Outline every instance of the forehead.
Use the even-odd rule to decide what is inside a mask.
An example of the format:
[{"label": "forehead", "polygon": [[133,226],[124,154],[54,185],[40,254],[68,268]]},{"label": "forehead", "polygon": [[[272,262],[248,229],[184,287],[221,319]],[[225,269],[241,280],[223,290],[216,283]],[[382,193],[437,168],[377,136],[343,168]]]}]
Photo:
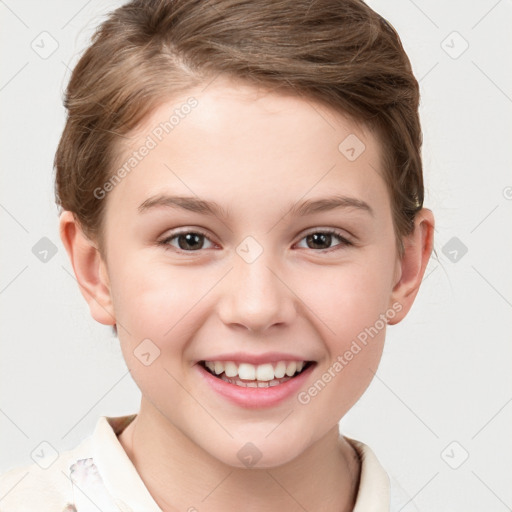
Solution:
[{"label": "forehead", "polygon": [[294,202],[329,192],[354,196],[378,208],[386,206],[385,184],[381,176],[380,149],[377,139],[369,130],[325,106],[289,93],[279,93],[219,78],[209,85],[192,89],[161,104],[123,143],[116,168],[126,167],[125,176],[110,194],[109,201],[138,213],[139,207],[145,200],[162,192],[216,200],[222,207],[241,214],[240,206],[249,215],[255,212],[269,211],[271,205]]}]

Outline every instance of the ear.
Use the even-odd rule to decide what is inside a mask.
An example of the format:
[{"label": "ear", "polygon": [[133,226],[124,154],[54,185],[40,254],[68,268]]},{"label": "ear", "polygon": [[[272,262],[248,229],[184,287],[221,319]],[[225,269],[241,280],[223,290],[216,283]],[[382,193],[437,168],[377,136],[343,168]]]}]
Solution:
[{"label": "ear", "polygon": [[397,263],[397,271],[398,277],[393,288],[390,300],[389,307],[397,303],[401,305],[401,309],[393,318],[388,320],[388,325],[393,325],[399,323],[407,314],[411,308],[421,284],[427,264],[430,258],[433,247],[433,242],[435,222],[433,214],[431,210],[424,208],[416,215],[414,229],[412,233],[403,239],[404,245],[404,253],[401,259]]},{"label": "ear", "polygon": [[106,264],[103,260],[99,251],[96,246],[83,232],[73,213],[69,211],[63,211],[60,216],[60,236],[70,259],[81,292],[88,304],[91,315],[97,322],[107,325],[112,325],[116,323],[114,313]]}]

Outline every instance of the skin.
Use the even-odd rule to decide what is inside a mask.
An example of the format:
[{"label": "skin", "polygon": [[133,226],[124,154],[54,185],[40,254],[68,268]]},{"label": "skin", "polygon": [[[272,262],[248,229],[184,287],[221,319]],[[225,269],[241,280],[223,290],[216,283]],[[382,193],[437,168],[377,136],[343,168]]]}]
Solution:
[{"label": "skin", "polygon": [[[389,325],[401,322],[413,304],[432,250],[434,223],[433,213],[425,208],[417,215],[414,232],[404,240],[406,252],[401,259],[396,251],[390,201],[381,172],[379,141],[372,132],[322,105],[290,94],[279,94],[218,78],[211,86],[192,89],[157,108],[125,143],[120,165],[173,110],[194,95],[199,104],[103,199],[107,201],[104,256],[82,232],[70,211],[61,213],[60,233],[93,318],[104,325],[116,324],[124,359],[142,393],[140,413],[118,438],[155,500],[163,510],[268,510],[351,511],[357,494],[360,464],[350,444],[339,434],[338,423],[370,384],[383,350],[385,327],[307,404],[300,403],[296,395],[270,408],[246,409],[228,402],[199,379],[194,364],[201,359],[236,351],[257,354],[273,351],[295,354],[318,363],[301,390],[307,390],[349,349],[354,338],[396,305]],[[182,210],[159,207],[140,214],[136,208],[153,194],[165,192],[214,200],[231,213],[228,219]],[[292,203],[329,196],[336,192],[368,202],[375,216],[355,208],[318,212],[303,218],[287,214]],[[177,228],[208,233],[196,246],[180,254],[179,237],[170,242],[167,249],[156,243],[176,232]],[[349,161],[337,146],[351,133],[365,143],[365,151],[354,161]],[[143,339],[150,339],[160,350],[160,355],[147,367],[133,353]],[[236,253],[237,246],[251,235],[264,251],[250,264]],[[245,468],[236,454],[247,442],[253,443],[263,455],[255,467]],[[354,245],[345,245],[335,236],[323,243],[308,241],[307,234],[322,233],[322,228],[337,228]]]}]

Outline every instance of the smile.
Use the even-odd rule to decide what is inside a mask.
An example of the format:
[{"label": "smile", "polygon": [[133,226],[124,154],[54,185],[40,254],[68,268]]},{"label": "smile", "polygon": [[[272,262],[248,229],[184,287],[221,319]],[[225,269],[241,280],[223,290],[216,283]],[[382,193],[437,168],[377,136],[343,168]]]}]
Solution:
[{"label": "smile", "polygon": [[200,364],[211,374],[228,383],[243,387],[263,388],[277,386],[297,376],[307,369],[314,362],[310,361],[281,361],[256,365],[248,363],[239,363],[232,361],[201,361]]},{"label": "smile", "polygon": [[227,361],[199,361],[195,366],[207,387],[211,392],[241,407],[255,409],[277,406],[282,402],[295,396],[305,385],[316,365],[316,361],[289,361],[277,360],[271,363],[254,364],[243,362],[239,363],[225,360]]}]

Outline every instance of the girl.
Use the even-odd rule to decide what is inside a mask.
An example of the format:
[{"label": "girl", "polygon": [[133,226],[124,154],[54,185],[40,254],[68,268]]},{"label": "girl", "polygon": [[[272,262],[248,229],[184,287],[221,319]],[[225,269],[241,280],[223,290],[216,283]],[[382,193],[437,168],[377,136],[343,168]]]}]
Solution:
[{"label": "girl", "polygon": [[[2,510],[205,511],[235,510],[392,511],[390,479],[368,445],[340,434],[338,423],[363,394],[377,370],[388,325],[399,323],[411,309],[432,251],[434,222],[432,211],[424,208],[418,85],[395,29],[360,0],[274,1],[211,0],[135,0],[111,13],[74,69],[66,94],[67,121],[55,158],[57,203],[60,207],[60,234],[93,319],[115,329],[130,373],[143,394],[139,413],[125,417],[100,417],[93,435],[49,464],[15,469],[2,476]],[[28,471],[28,476],[6,493]]]}]

